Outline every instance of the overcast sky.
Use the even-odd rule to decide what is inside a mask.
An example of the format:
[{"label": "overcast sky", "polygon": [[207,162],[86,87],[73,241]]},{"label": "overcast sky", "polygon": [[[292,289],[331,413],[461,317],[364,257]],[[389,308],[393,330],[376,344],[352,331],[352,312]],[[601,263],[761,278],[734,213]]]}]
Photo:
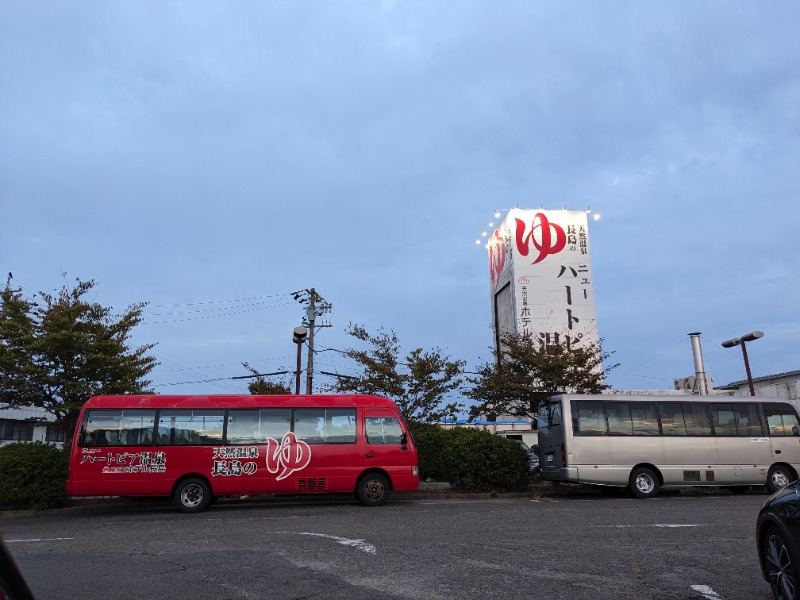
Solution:
[{"label": "overcast sky", "polygon": [[[695,2],[391,2],[5,1],[0,6],[0,272],[28,295],[86,278],[98,281],[94,300],[120,310],[138,301],[150,302],[134,342],[157,343],[153,382],[158,393],[246,392],[246,381],[214,380],[244,374],[243,360],[266,373],[295,367],[292,333],[304,314],[290,292],[313,287],[333,305],[329,327],[318,332],[317,349],[353,347],[347,323],[395,330],[405,350],[438,347],[472,367],[490,358],[491,320],[487,250],[474,242],[496,209],[590,207],[603,218],[589,225],[599,333],[619,366],[608,381],[615,389],[671,389],[675,378],[694,374],[689,332],[701,331],[706,370],[718,385],[746,378],[740,350],[721,348],[721,341],[760,329],[766,336],[748,346],[754,377],[800,369],[800,4],[796,0]],[[352,375],[354,365],[334,351],[317,354],[316,368]]]}]

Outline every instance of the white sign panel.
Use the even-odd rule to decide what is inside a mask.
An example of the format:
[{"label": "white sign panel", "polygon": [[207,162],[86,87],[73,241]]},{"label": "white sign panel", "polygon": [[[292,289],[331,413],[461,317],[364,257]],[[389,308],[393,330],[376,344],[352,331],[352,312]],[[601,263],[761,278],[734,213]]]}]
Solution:
[{"label": "white sign panel", "polygon": [[586,211],[513,209],[508,212],[490,238],[488,244],[493,312],[495,316],[495,331],[501,324],[496,322],[497,302],[504,294],[498,294],[507,284],[511,285],[515,332],[532,336],[543,344],[562,343],[573,348],[598,339]]}]

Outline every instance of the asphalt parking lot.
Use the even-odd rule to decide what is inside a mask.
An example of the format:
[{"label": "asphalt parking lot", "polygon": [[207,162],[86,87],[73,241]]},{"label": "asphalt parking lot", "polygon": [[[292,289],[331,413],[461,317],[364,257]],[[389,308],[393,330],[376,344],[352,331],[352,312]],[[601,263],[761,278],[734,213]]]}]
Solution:
[{"label": "asphalt parking lot", "polygon": [[396,494],[384,507],[365,508],[349,497],[277,498],[222,501],[196,516],[181,514],[161,501],[110,501],[37,514],[2,514],[0,530],[37,598],[83,597],[248,599],[257,598],[537,598],[594,599],[691,598],[767,600],[772,596],[759,571],[754,539],[755,516],[768,495],[759,491],[735,496],[722,491],[667,492],[652,500],[605,496],[579,487],[563,486],[556,492],[505,495],[437,493]]}]

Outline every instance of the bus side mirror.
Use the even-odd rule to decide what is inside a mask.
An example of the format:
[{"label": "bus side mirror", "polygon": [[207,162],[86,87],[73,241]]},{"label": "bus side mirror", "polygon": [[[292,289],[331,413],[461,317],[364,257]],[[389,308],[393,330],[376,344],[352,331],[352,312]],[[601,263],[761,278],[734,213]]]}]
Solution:
[{"label": "bus side mirror", "polygon": [[404,446],[406,446],[408,442],[408,437],[406,433],[404,431],[401,435],[400,440],[400,444]]},{"label": "bus side mirror", "polygon": [[797,426],[793,426],[792,429],[792,435],[795,436],[800,436],[800,431]]}]

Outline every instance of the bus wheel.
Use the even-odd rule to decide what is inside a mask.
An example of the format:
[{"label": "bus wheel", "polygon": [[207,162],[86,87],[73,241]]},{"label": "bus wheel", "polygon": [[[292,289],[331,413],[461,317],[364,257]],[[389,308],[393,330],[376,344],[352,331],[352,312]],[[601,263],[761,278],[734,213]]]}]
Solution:
[{"label": "bus wheel", "polygon": [[769,492],[773,493],[793,481],[795,478],[791,471],[786,467],[782,465],[774,465],[769,469],[766,486]]},{"label": "bus wheel", "polygon": [[388,479],[383,475],[379,473],[370,473],[361,477],[358,481],[356,489],[356,495],[359,501],[366,506],[379,506],[385,503],[388,498],[390,487]]},{"label": "bus wheel", "polygon": [[204,479],[198,478],[187,478],[180,483],[177,487],[174,494],[174,500],[179,511],[187,513],[194,513],[199,512],[206,508],[210,503],[212,497],[210,488],[208,484]]},{"label": "bus wheel", "polygon": [[646,467],[639,467],[631,473],[629,485],[632,493],[639,498],[650,498],[656,496],[659,490],[659,480],[655,473],[650,469]]}]

